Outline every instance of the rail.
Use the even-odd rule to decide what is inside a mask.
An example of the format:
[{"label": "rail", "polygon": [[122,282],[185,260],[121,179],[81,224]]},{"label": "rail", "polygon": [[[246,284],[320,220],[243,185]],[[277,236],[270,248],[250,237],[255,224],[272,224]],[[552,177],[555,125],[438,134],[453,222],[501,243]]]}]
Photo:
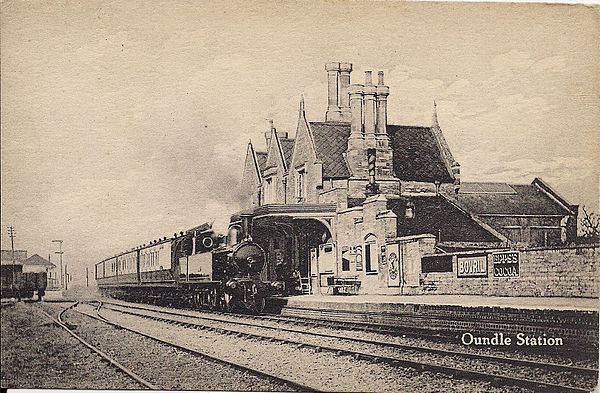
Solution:
[{"label": "rail", "polygon": [[141,385],[152,390],[160,390],[160,388],[144,379],[102,351],[90,344],[78,335],[72,331],[66,323],[64,323],[62,319],[65,312],[70,309],[72,309],[80,302],[78,302],[59,312],[58,318],[53,317],[44,310],[40,310],[46,317],[65,330],[73,337],[85,346],[100,356],[112,365],[133,379]]},{"label": "rail", "polygon": [[250,373],[258,377],[268,379],[288,386],[296,390],[303,392],[320,392],[317,389],[294,381],[279,377],[269,373],[258,370],[233,362],[218,358],[204,352],[165,340],[151,334],[145,333],[135,329],[121,325],[115,322],[109,320],[100,314],[100,312],[105,303],[96,300],[98,304],[96,308],[96,316],[83,313],[87,316],[103,322],[112,326],[118,329],[122,329],[142,336],[153,340],[165,345],[178,349],[196,356],[200,356],[218,363],[223,364],[244,372]]},{"label": "rail", "polygon": [[588,392],[589,389],[542,381],[525,378],[471,370],[432,363],[351,350],[312,344],[296,340],[284,339],[262,334],[244,332],[220,327],[208,326],[192,322],[183,322],[164,317],[167,315],[208,320],[242,326],[256,327],[283,332],[297,333],[325,338],[331,338],[400,349],[417,351],[446,356],[458,356],[485,361],[503,362],[512,365],[524,366],[589,375],[597,375],[599,370],[595,369],[504,357],[445,350],[394,343],[369,340],[354,337],[303,331],[280,327],[260,325],[241,321],[235,321],[203,316],[182,314],[177,312],[164,310],[155,310],[135,305],[126,305],[114,303],[108,303],[119,307],[142,310],[159,314],[159,316],[151,316],[110,307],[114,311],[187,327],[219,332],[225,334],[232,334],[255,339],[281,342],[298,346],[311,347],[319,351],[325,350],[341,355],[350,355],[356,358],[385,363],[396,366],[405,366],[449,374],[468,379],[502,381],[506,384],[538,389],[542,387],[554,391],[577,392]]}]

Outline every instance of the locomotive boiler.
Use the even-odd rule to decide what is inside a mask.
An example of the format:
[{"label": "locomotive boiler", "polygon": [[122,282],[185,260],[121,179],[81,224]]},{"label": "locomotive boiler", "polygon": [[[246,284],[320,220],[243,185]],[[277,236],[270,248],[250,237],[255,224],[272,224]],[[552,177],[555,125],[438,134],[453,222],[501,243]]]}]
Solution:
[{"label": "locomotive boiler", "polygon": [[204,224],[172,237],[160,239],[104,260],[95,265],[95,276],[99,290],[103,295],[129,301],[143,302],[171,306],[182,306],[220,310],[248,310],[252,312],[261,312],[265,304],[265,299],[270,293],[272,286],[260,280],[260,275],[265,263],[265,254],[261,247],[249,239],[248,233],[225,237],[215,233],[210,224]]}]

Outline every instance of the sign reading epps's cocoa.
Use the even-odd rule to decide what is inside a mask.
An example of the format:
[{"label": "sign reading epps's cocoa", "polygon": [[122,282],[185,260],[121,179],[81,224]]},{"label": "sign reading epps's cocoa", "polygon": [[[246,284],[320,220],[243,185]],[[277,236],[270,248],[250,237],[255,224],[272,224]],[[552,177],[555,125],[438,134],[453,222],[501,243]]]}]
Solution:
[{"label": "sign reading epps's cocoa", "polygon": [[519,277],[519,251],[510,251],[506,252],[494,253],[492,254],[493,268],[493,277]]}]

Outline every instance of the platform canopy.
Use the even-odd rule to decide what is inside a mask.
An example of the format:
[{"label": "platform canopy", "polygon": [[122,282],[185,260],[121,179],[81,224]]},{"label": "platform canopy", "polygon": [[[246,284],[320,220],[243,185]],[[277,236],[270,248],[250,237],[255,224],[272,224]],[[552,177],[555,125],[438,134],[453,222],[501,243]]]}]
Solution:
[{"label": "platform canopy", "polygon": [[232,223],[240,221],[242,216],[248,216],[255,219],[264,217],[287,216],[293,218],[303,219],[312,218],[331,218],[335,216],[336,212],[336,204],[271,204],[249,209],[243,210],[232,215],[230,221]]}]

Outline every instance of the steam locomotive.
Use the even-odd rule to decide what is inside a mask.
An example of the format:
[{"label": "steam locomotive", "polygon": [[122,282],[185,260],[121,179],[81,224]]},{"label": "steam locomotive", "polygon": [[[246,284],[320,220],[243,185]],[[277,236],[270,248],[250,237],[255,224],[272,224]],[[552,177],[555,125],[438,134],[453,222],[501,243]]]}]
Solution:
[{"label": "steam locomotive", "polygon": [[222,236],[215,233],[210,224],[204,224],[172,237],[160,239],[106,259],[95,265],[95,279],[102,295],[124,300],[171,306],[182,306],[220,310],[250,311],[257,314],[265,308],[265,298],[277,291],[279,284],[260,281],[260,274],[265,265],[265,252],[260,246],[252,241],[248,230],[243,234],[235,234],[228,236]]}]

